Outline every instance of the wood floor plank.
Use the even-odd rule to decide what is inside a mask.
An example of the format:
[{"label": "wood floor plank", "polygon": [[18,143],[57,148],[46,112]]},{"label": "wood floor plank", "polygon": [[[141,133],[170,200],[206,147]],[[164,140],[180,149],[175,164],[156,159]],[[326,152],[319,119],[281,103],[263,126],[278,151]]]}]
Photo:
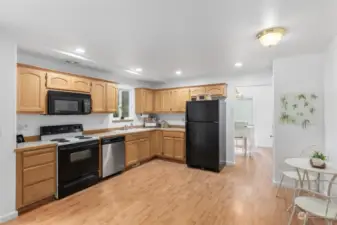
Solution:
[{"label": "wood floor plank", "polygon": [[[284,211],[287,205],[284,200],[275,197],[276,189],[272,183],[272,155],[270,150],[262,150],[255,154],[253,159],[238,156],[236,166],[227,167],[219,174],[211,172],[188,168],[182,164],[158,160],[151,161],[137,168],[132,169],[118,176],[106,180],[95,186],[61,200],[56,201],[24,214],[5,224],[9,225],[123,225],[227,225],[287,225],[288,214]],[[300,223],[295,219],[293,224]]]}]

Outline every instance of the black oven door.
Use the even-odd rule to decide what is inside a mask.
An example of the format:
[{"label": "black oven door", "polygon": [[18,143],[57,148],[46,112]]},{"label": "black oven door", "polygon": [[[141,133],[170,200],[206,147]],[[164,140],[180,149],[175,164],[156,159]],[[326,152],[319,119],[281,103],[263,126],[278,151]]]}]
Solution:
[{"label": "black oven door", "polygon": [[91,141],[61,146],[58,147],[58,183],[65,184],[76,180],[89,174],[97,172],[99,168],[99,144],[98,140],[93,140],[95,141]]},{"label": "black oven door", "polygon": [[66,92],[52,91],[48,91],[48,114],[53,115],[71,115],[90,114],[91,112],[91,96],[87,94],[83,94]]}]

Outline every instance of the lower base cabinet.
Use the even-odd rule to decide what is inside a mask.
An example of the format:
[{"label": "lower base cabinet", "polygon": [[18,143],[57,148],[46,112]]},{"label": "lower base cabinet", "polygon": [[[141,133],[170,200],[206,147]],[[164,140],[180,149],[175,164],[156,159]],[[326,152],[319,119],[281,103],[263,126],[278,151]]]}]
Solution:
[{"label": "lower base cabinet", "polygon": [[16,152],[16,208],[19,209],[44,199],[53,196],[56,192],[56,147],[50,147],[48,148],[37,148],[32,150],[20,152]]},{"label": "lower base cabinet", "polygon": [[151,157],[150,152],[150,142],[148,138],[144,139],[142,139],[131,141],[125,143],[125,149],[126,153],[125,164],[126,167],[133,165],[141,161],[143,161]]},{"label": "lower base cabinet", "polygon": [[182,161],[185,161],[186,155],[185,146],[185,142],[184,133],[182,132],[173,132],[169,131],[171,132],[163,132],[163,143],[162,150],[163,148],[163,153],[162,153],[164,157],[170,158]]}]

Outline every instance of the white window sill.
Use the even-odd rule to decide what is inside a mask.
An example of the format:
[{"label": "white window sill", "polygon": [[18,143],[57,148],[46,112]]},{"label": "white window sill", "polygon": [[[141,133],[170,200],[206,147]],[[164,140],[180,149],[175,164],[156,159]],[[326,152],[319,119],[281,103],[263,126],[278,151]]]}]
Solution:
[{"label": "white window sill", "polygon": [[132,122],[135,120],[132,118],[127,118],[123,119],[117,118],[115,118],[111,121],[113,122],[117,122],[115,123],[122,122]]}]

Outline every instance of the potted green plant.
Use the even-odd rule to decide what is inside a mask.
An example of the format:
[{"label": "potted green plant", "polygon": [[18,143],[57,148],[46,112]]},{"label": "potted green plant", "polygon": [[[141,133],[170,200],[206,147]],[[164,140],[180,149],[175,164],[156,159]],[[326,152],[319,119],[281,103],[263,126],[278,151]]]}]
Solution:
[{"label": "potted green plant", "polygon": [[318,151],[314,151],[312,155],[310,160],[311,164],[313,167],[324,168],[325,166],[326,157],[323,153]]}]

